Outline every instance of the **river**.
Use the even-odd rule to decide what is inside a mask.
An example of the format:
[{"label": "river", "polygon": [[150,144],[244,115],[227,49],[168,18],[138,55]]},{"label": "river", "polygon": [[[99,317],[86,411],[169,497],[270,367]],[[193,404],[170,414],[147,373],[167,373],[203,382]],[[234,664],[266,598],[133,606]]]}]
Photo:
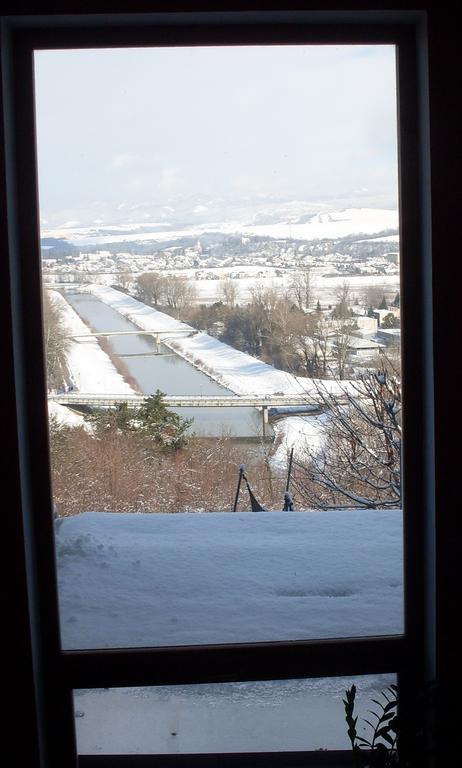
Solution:
[{"label": "river", "polygon": [[[154,355],[158,350],[156,343],[150,336],[141,335],[115,335],[108,338],[114,354],[121,358],[130,374],[136,379],[142,393],[151,394],[158,389],[168,395],[228,395],[232,393],[163,345],[159,348],[163,355]],[[194,419],[191,429],[198,434],[214,437],[227,434],[237,437],[256,438],[261,435],[261,414],[254,408],[227,407],[219,408],[201,408],[173,409],[183,417]],[[78,293],[65,293],[66,299],[79,315],[85,321],[97,332],[132,332],[140,329],[125,317],[90,294]]]}]

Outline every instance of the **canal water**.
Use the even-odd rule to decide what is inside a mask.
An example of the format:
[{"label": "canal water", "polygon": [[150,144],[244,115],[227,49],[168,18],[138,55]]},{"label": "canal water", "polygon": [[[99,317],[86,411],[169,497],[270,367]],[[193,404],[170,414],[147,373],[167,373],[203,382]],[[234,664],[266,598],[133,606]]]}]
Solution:
[{"label": "canal water", "polygon": [[[230,391],[213,380],[163,345],[159,346],[163,355],[152,355],[159,350],[154,340],[149,336],[141,335],[113,336],[107,338],[115,355],[121,358],[129,372],[137,381],[142,392],[148,395],[154,393],[158,389],[168,395],[231,395]],[[191,430],[205,436],[218,436],[225,434],[237,437],[256,438],[261,434],[261,414],[254,408],[227,407],[221,408],[202,408],[173,409],[183,417],[194,419]],[[64,296],[69,303],[86,322],[97,332],[123,332],[140,330],[131,321],[90,294],[69,293]]]}]

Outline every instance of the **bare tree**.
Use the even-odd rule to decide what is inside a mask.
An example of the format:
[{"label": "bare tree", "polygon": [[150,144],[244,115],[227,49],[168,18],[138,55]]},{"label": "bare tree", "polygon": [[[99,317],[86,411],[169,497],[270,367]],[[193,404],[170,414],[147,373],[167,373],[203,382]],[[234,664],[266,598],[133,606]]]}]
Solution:
[{"label": "bare tree", "polygon": [[128,291],[133,281],[133,276],[127,271],[123,271],[125,272],[120,273],[118,277],[118,285],[124,289],[126,291]]},{"label": "bare tree", "polygon": [[279,345],[278,331],[279,327],[277,315],[277,308],[282,299],[278,290],[274,285],[270,287],[266,287],[258,283],[250,290],[251,300],[249,307],[252,313],[255,325],[258,331],[268,353],[271,356],[275,347]]},{"label": "bare tree", "polygon": [[65,384],[68,373],[67,362],[67,355],[69,351],[71,341],[67,334],[67,330],[65,325],[63,312],[59,305],[52,300],[48,291],[44,291],[43,298],[44,330],[44,337],[48,387],[51,389],[59,389]]},{"label": "bare tree", "polygon": [[348,319],[333,320],[331,325],[332,343],[332,357],[336,364],[337,368],[337,374],[339,379],[344,380],[351,353],[351,340],[353,332],[357,329],[357,324],[353,317]]},{"label": "bare tree", "polygon": [[220,290],[220,296],[222,300],[226,307],[230,309],[234,309],[238,296],[238,287],[236,281],[228,277],[221,281]]},{"label": "bare tree", "polygon": [[385,295],[385,290],[384,286],[374,285],[369,285],[366,289],[364,293],[363,301],[365,308],[377,308]]},{"label": "bare tree", "polygon": [[196,298],[196,293],[194,284],[185,277],[178,275],[172,274],[165,277],[165,284],[164,293],[167,306],[171,308],[174,312],[176,317],[179,318],[182,311],[193,303]]},{"label": "bare tree", "polygon": [[351,317],[352,313],[350,308],[351,296],[350,286],[348,281],[343,281],[341,286],[338,287],[336,294],[338,300],[332,313],[332,318],[339,320],[343,320]]},{"label": "bare tree", "polygon": [[308,309],[312,301],[312,293],[311,270],[308,266],[299,269],[291,278],[289,289],[295,300],[300,310]]},{"label": "bare tree", "polygon": [[327,378],[327,365],[329,346],[330,324],[319,312],[306,315],[298,314],[298,323],[293,334],[293,347],[294,357],[297,361],[296,370],[303,369],[306,375],[315,378]]},{"label": "bare tree", "polygon": [[155,306],[155,307],[162,303],[163,298],[165,291],[165,280],[164,276],[157,272],[147,272],[140,275],[137,280],[136,289],[137,298],[144,303],[145,303]]},{"label": "bare tree", "polygon": [[401,392],[399,376],[385,364],[380,370],[362,375],[357,381],[340,385],[336,394],[332,394],[322,382],[317,385],[317,396],[326,414],[326,425],[322,435],[322,448],[316,452],[308,449],[303,460],[296,460],[294,482],[299,496],[307,506],[319,508],[357,507],[372,508],[400,507],[401,499]]}]

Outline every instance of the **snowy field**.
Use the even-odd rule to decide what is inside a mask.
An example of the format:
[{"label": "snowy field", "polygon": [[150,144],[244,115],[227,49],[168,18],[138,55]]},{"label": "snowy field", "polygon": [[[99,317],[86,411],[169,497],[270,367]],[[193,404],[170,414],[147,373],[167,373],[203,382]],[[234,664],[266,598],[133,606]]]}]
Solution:
[{"label": "snowy field", "polygon": [[[313,269],[312,290],[315,303],[319,299],[323,308],[330,305],[334,306],[338,301],[338,291],[344,282],[348,283],[352,296],[362,297],[372,285],[390,292],[395,292],[399,290],[399,275],[339,275],[326,277],[321,275],[317,275]],[[251,293],[257,283],[264,288],[277,289],[281,294],[289,289],[293,275],[290,271],[283,275],[270,274],[275,270],[271,268],[262,268],[263,275],[258,277],[244,277],[234,280],[237,292],[236,300],[239,304],[248,303],[252,298]],[[198,303],[210,304],[223,299],[221,292],[221,280],[203,279],[193,281],[197,296]],[[184,275],[188,270],[183,270],[177,274]],[[109,276],[109,280],[114,280],[113,276]],[[228,268],[227,273],[234,271]]]},{"label": "snowy field", "polygon": [[[402,521],[400,511],[347,511],[290,513],[128,514],[92,513],[57,520],[56,533],[63,648],[194,644],[389,634],[402,632]],[[353,679],[326,679],[79,691],[75,695],[76,726],[80,753],[165,753],[296,749],[348,748],[341,697]],[[375,676],[358,680],[360,709],[364,714],[378,694],[392,679]]]}]

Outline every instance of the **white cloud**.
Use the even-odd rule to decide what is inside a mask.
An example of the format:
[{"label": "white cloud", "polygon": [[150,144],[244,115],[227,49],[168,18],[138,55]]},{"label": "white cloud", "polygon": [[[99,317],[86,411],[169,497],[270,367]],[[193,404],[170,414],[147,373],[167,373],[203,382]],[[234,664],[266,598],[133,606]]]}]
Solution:
[{"label": "white cloud", "polygon": [[66,228],[73,228],[79,226],[81,222],[77,220],[69,220],[62,224],[59,228],[65,229]]},{"label": "white cloud", "polygon": [[179,167],[171,166],[167,166],[161,169],[159,184],[158,183],[159,191],[163,194],[170,194],[177,193],[183,190],[186,185],[186,181]]},{"label": "white cloud", "polygon": [[112,159],[111,164],[111,168],[124,168],[132,166],[136,163],[137,159],[136,155],[127,154],[125,153],[115,155]]}]

